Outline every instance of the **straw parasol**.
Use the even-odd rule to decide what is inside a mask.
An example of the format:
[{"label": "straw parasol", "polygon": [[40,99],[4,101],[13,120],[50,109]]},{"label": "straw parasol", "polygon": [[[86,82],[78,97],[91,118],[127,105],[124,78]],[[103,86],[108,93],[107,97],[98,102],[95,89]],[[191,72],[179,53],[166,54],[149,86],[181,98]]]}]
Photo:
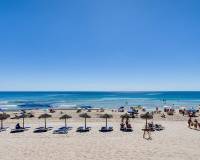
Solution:
[{"label": "straw parasol", "polygon": [[120,116],[122,119],[126,119],[124,118],[128,119],[132,117],[127,113],[124,114]]},{"label": "straw parasol", "polygon": [[1,113],[0,116],[1,125],[1,129],[3,129],[3,120],[4,120],[10,117],[10,115],[5,113]]},{"label": "straw parasol", "polygon": [[23,112],[20,116],[16,116],[20,119],[21,117],[23,120],[23,128],[25,128],[25,124],[24,126],[25,122],[25,118],[31,118],[35,116],[31,113],[29,113]]},{"label": "straw parasol", "polygon": [[84,118],[85,118],[85,130],[86,128],[86,120],[87,118],[91,118],[91,116],[86,113],[83,113],[79,115],[79,117]]},{"label": "straw parasol", "polygon": [[[142,130],[144,130],[143,137],[144,138],[150,140],[148,139],[152,139],[150,133],[150,129],[148,127],[147,120],[149,119],[153,119],[153,115],[148,112],[146,112],[146,113],[141,115],[140,117],[144,119],[146,119],[145,129]],[[146,134],[148,134],[148,138],[145,137]]]},{"label": "straw parasol", "polygon": [[44,119],[45,121],[45,130],[46,128],[46,121],[47,118],[51,118],[52,116],[52,115],[45,113],[46,114],[42,114],[37,118],[42,119]]},{"label": "straw parasol", "polygon": [[66,120],[72,118],[70,115],[65,114],[61,116],[60,119],[64,119],[65,121],[65,127],[67,127]]},{"label": "straw parasol", "polygon": [[149,119],[153,119],[153,115],[148,112],[144,113],[146,114],[141,114],[140,117],[144,119],[146,119],[146,123],[145,128],[147,128],[147,120]]},{"label": "straw parasol", "polygon": [[109,119],[113,117],[111,114],[104,114],[99,116],[101,117],[99,118],[105,118],[106,120],[106,129],[107,127],[107,119]]}]

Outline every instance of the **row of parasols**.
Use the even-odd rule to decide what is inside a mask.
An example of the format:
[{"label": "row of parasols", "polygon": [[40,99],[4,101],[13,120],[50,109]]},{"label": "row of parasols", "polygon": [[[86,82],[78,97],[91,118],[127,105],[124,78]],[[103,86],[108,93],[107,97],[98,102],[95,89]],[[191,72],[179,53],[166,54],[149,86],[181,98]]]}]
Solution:
[{"label": "row of parasols", "polygon": [[[51,118],[52,116],[51,114],[43,113],[45,114],[41,114],[38,118],[40,119],[44,119],[44,128],[47,128],[47,118]],[[3,121],[11,117],[10,116],[10,115],[6,113],[0,113],[1,128],[0,129],[2,130],[4,129],[3,125]],[[21,118],[23,120],[23,124],[22,128],[25,128],[25,118],[30,117],[30,114],[28,113],[23,113],[19,116],[14,118],[19,119]],[[151,114],[148,112],[146,113],[142,115],[141,114],[141,118],[146,119],[146,126],[147,124],[147,119],[151,119],[153,118],[152,114]],[[65,124],[65,128],[67,125],[67,119],[73,118],[71,117],[73,116],[66,114],[63,115],[59,118],[62,119],[63,119]],[[91,118],[91,116],[90,115],[86,113],[83,113],[79,115],[82,119],[83,117],[85,121],[84,127],[86,128],[86,123],[87,118]],[[108,113],[104,114],[103,114],[98,117],[103,118],[106,120],[106,129],[107,127],[107,119],[109,119],[113,117],[111,114],[106,114]],[[126,118],[128,119],[132,117],[127,113],[126,113],[122,115],[121,116],[122,119]]]}]

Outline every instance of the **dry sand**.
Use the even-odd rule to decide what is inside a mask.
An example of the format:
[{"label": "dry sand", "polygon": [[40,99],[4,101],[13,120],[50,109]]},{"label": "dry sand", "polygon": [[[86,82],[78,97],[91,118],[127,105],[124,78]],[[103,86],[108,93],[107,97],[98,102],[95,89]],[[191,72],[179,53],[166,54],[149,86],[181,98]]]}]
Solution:
[{"label": "dry sand", "polygon": [[[109,119],[109,125],[114,126],[114,131],[110,133],[99,133],[99,128],[105,124],[104,119],[97,118],[98,113],[95,111],[88,113],[95,117],[88,120],[88,125],[92,127],[91,133],[75,133],[77,127],[83,124],[84,120],[78,117],[78,114],[73,111],[63,111],[70,114],[74,117],[68,121],[69,126],[74,128],[66,135],[56,135],[52,134],[52,131],[39,134],[33,133],[33,129],[43,125],[43,121],[36,118],[26,119],[25,124],[31,127],[30,130],[23,133],[11,134],[9,132],[10,130],[0,133],[0,160],[58,160],[123,160],[121,159],[131,160],[200,160],[200,132],[195,130],[189,129],[187,126],[187,117],[183,117],[177,113],[174,117],[169,116],[164,120],[160,118],[160,115],[156,115],[153,121],[161,124],[165,127],[165,131],[155,132],[151,134],[153,140],[146,140],[142,138],[142,129],[144,125],[144,120],[137,118],[130,121],[135,130],[131,133],[126,133],[119,131],[120,118],[119,117],[121,113],[111,113],[114,115],[113,119]],[[53,118],[48,119],[48,126],[52,126],[56,128],[63,126],[64,122],[58,119],[60,115],[60,111],[53,114]],[[15,124],[22,120],[9,120],[4,121],[4,125],[13,128]],[[34,111],[37,117],[42,111]],[[105,112],[111,112],[110,110]]]}]

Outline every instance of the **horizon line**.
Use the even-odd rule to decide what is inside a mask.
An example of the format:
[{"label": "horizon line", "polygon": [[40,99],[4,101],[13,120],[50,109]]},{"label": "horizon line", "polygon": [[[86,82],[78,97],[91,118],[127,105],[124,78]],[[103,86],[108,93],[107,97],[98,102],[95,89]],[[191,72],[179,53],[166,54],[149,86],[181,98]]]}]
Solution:
[{"label": "horizon line", "polygon": [[0,92],[200,92],[200,90],[3,90],[1,91],[0,89]]}]

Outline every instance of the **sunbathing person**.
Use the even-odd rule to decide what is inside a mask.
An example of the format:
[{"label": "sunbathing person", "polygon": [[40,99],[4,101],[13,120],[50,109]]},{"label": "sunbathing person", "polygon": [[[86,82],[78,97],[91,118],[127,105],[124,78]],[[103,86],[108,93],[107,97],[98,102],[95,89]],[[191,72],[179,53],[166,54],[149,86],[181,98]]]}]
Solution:
[{"label": "sunbathing person", "polygon": [[148,126],[149,128],[153,128],[154,125],[153,122],[149,122],[151,123],[148,123]]},{"label": "sunbathing person", "polygon": [[125,118],[122,118],[120,126],[120,130],[123,130],[125,128],[124,119]]},{"label": "sunbathing person", "polygon": [[23,126],[22,128],[18,122],[15,127],[15,129],[11,129],[10,133],[18,133],[26,131],[28,129],[24,129]]},{"label": "sunbathing person", "polygon": [[127,128],[132,128],[131,124],[127,124]]},{"label": "sunbathing person", "polygon": [[185,108],[182,113],[183,117],[185,114]]},{"label": "sunbathing person", "polygon": [[166,118],[165,114],[163,113],[161,116],[161,118]]},{"label": "sunbathing person", "polygon": [[22,128],[19,123],[17,123],[15,129],[21,129]]},{"label": "sunbathing person", "polygon": [[196,118],[194,121],[194,127],[196,130],[198,126],[198,122]]},{"label": "sunbathing person", "polygon": [[126,122],[126,126],[130,125],[129,124],[129,119],[127,117],[125,124]]},{"label": "sunbathing person", "polygon": [[123,122],[120,124],[120,128],[121,130],[125,128],[125,124]]},{"label": "sunbathing person", "polygon": [[126,132],[132,132],[133,130],[132,126],[130,125],[132,124],[128,124],[126,130]]},{"label": "sunbathing person", "polygon": [[153,122],[149,122],[151,123],[148,123],[148,129],[151,131],[155,131],[155,126]]}]

